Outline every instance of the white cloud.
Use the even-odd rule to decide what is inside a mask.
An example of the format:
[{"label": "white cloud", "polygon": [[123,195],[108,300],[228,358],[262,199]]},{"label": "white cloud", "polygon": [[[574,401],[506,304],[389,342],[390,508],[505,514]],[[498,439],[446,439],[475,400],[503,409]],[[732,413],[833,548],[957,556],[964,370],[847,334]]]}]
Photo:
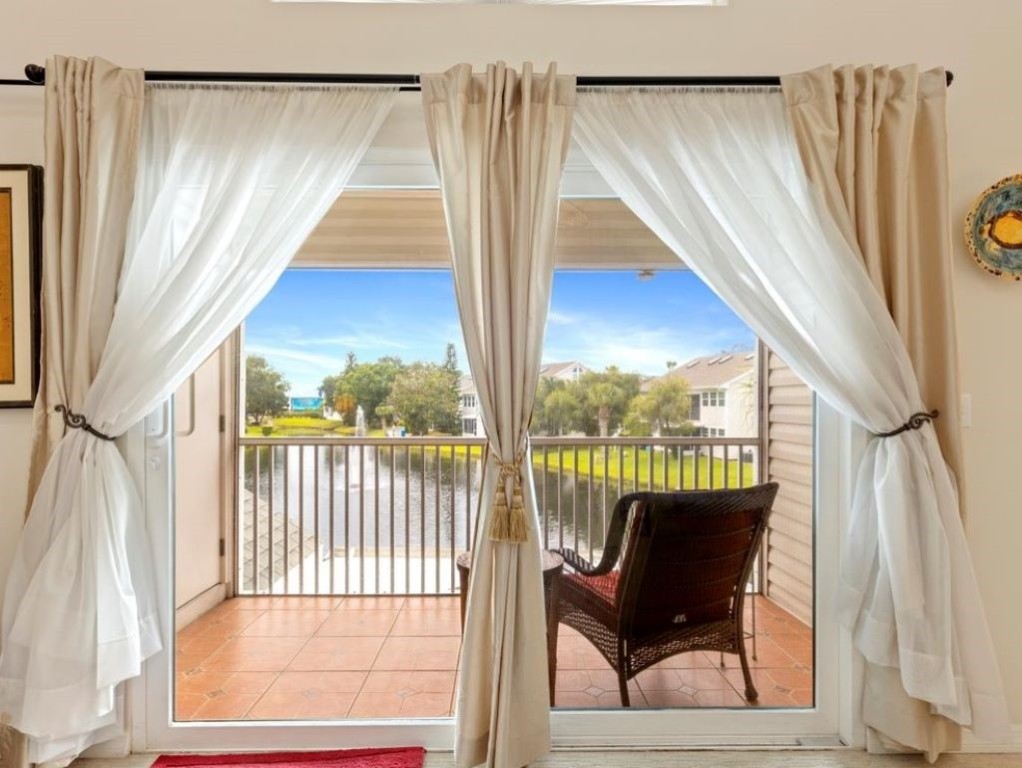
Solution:
[{"label": "white cloud", "polygon": [[348,335],[289,339],[289,343],[301,346],[333,346],[348,349],[373,349],[381,347],[396,349],[410,349],[410,345],[399,340],[374,334],[350,334]]},{"label": "white cloud", "polygon": [[344,363],[344,356],[318,354],[305,352],[291,348],[255,343],[246,343],[246,353],[262,355],[272,360],[285,360],[293,362],[300,362],[333,369]]},{"label": "white cloud", "polygon": [[562,326],[575,324],[578,320],[578,316],[552,309],[548,313],[548,325]]}]

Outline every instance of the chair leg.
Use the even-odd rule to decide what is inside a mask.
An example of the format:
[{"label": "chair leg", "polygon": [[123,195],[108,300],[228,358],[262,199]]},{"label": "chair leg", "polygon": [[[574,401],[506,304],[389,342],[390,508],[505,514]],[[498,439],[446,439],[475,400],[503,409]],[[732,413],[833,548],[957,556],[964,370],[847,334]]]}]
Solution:
[{"label": "chair leg", "polygon": [[623,707],[630,707],[630,700],[626,677],[623,668],[618,670],[618,678],[621,701]]},{"label": "chair leg", "polygon": [[755,703],[758,699],[758,693],[753,682],[748,662],[746,651],[744,638],[739,638],[738,649],[745,685],[746,701]]}]

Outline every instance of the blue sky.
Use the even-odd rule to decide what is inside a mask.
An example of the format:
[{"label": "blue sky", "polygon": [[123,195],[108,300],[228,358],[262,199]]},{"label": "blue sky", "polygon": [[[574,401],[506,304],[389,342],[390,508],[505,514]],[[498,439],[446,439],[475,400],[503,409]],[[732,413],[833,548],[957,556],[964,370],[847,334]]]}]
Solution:
[{"label": "blue sky", "polygon": [[[450,272],[438,270],[328,270],[290,269],[249,317],[245,325],[246,353],[263,355],[287,376],[293,396],[314,395],[324,376],[341,371],[349,349],[363,362],[394,354],[406,361],[442,361],[447,342],[455,342],[463,370],[467,370]],[[634,271],[565,271],[556,273],[544,351],[544,362],[577,360],[596,370],[615,364],[624,370],[650,374],[664,373],[668,359],[682,362],[694,356],[714,353],[737,345],[751,346],[755,338],[745,324],[690,271],[660,271],[650,280],[640,280]]]}]

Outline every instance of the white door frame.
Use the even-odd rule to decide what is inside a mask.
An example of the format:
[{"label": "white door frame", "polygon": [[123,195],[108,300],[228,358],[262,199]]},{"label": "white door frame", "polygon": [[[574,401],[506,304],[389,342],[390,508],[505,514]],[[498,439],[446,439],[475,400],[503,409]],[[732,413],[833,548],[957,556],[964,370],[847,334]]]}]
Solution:
[{"label": "white door frame", "polygon": [[[814,468],[814,551],[815,707],[803,709],[554,710],[551,715],[553,747],[657,747],[824,744],[840,740],[858,746],[863,740],[857,705],[861,691],[859,670],[847,633],[839,629],[833,600],[838,586],[839,541],[850,504],[852,461],[860,449],[845,419],[817,399]],[[132,683],[132,734],[135,751],[265,750],[269,749],[366,747],[417,744],[430,749],[449,750],[454,743],[454,720],[449,718],[299,722],[288,721],[172,722],[172,693],[173,604],[172,439],[163,426],[173,414],[170,405],[146,421],[146,458],[135,461],[144,478],[147,523],[151,537],[160,601],[165,650],[146,663],[141,677]],[[400,100],[352,179],[352,188],[435,187],[437,182],[424,131],[418,99]],[[569,155],[562,182],[563,196],[608,196],[609,188],[576,147]]]},{"label": "white door frame", "polygon": [[[845,743],[859,743],[855,703],[857,698],[856,673],[847,639],[841,637],[832,600],[837,591],[839,531],[848,501],[852,434],[833,410],[818,401],[816,412],[814,563],[815,577],[815,707],[802,709],[555,710],[551,715],[553,747],[648,747],[825,745],[836,743],[839,735]],[[163,629],[164,650],[146,663],[141,677],[132,683],[132,743],[135,751],[232,751],[364,747],[416,744],[435,750],[450,750],[454,742],[453,718],[433,718],[296,722],[289,721],[173,722],[173,584],[173,439],[165,425],[174,421],[171,402],[146,422],[145,456],[135,464],[143,467],[147,526],[150,534]]]}]

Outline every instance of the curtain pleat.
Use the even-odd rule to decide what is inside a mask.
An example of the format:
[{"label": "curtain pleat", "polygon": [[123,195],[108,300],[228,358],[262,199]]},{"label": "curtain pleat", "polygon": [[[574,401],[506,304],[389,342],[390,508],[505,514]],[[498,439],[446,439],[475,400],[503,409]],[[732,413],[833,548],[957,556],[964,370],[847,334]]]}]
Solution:
[{"label": "curtain pleat", "polygon": [[[959,512],[956,488],[930,422],[887,438],[879,436],[903,425],[925,406],[906,346],[859,256],[806,178],[782,93],[739,89],[694,92],[582,92],[577,99],[576,138],[599,171],[627,205],[750,325],[820,396],[870,434],[856,474],[850,522],[843,541],[839,609],[859,652],[897,686],[900,698],[922,701],[927,709],[990,739],[1008,738],[1010,727],[1002,685]],[[896,722],[871,721],[886,705],[874,699],[883,689],[866,685],[863,711],[867,721],[898,742],[911,743],[912,733],[895,732]]]},{"label": "curtain pleat", "polygon": [[[940,411],[935,427],[944,457],[953,472],[962,498],[963,460],[959,413],[959,376],[951,236],[945,73],[942,68],[920,73],[917,67],[826,67],[781,78],[789,115],[808,177],[820,192],[847,242],[859,253],[875,288],[884,299],[912,361],[925,405]],[[960,745],[960,729],[952,722],[933,713],[926,703],[908,698],[888,668],[867,667],[864,720],[881,734],[899,734],[897,742],[934,756]],[[880,735],[879,741],[889,747],[892,739]]]},{"label": "curtain pleat", "polygon": [[108,278],[121,272],[128,218],[134,196],[134,184],[144,100],[144,86],[142,70],[124,70],[100,58],[85,60],[58,56],[47,61],[44,140],[45,148],[41,371],[39,392],[35,403],[32,456],[27,499],[32,500],[46,464],[64,433],[64,423],[54,406],[64,404],[79,412],[96,371],[113,315],[115,281]]},{"label": "curtain pleat", "polygon": [[916,67],[826,67],[781,78],[792,125],[806,171],[847,240],[860,253],[874,286],[884,299],[911,358],[925,403],[942,413],[935,426],[944,456],[955,475],[961,495],[964,472],[959,406],[960,398],[948,153],[946,73],[942,68],[922,72]]},{"label": "curtain pleat", "polygon": [[470,370],[476,387],[488,448],[477,519],[457,700],[456,763],[461,768],[485,764],[499,768],[520,768],[549,750],[549,696],[539,528],[527,438],[537,384],[553,273],[560,179],[569,144],[574,98],[574,77],[558,77],[553,65],[545,76],[535,76],[527,63],[521,75],[501,64],[488,66],[485,75],[473,75],[469,65],[460,65],[441,75],[424,75],[422,81],[427,130],[440,181],[451,247],[455,288]]},{"label": "curtain pleat", "polygon": [[[68,163],[102,193],[83,200],[71,186],[48,213],[47,265],[54,272],[46,280],[47,355],[67,366],[49,395],[85,418],[95,431],[113,438],[124,434],[169,397],[265,296],[309,233],[340,193],[393,103],[396,89],[185,86],[148,86],[142,93],[142,73],[134,73],[141,123],[107,112],[118,103],[91,98],[95,110],[62,115],[63,125],[75,120],[79,136],[59,142],[48,138],[47,177],[76,179]],[[67,761],[121,729],[119,684],[139,674],[144,661],[161,649],[162,637],[141,496],[116,443],[75,427],[60,434],[41,478],[5,589],[0,662],[0,711],[4,720],[28,736],[28,757],[32,762]],[[48,102],[48,124],[62,101],[53,97]],[[110,123],[119,129],[98,135],[94,126]]]}]

